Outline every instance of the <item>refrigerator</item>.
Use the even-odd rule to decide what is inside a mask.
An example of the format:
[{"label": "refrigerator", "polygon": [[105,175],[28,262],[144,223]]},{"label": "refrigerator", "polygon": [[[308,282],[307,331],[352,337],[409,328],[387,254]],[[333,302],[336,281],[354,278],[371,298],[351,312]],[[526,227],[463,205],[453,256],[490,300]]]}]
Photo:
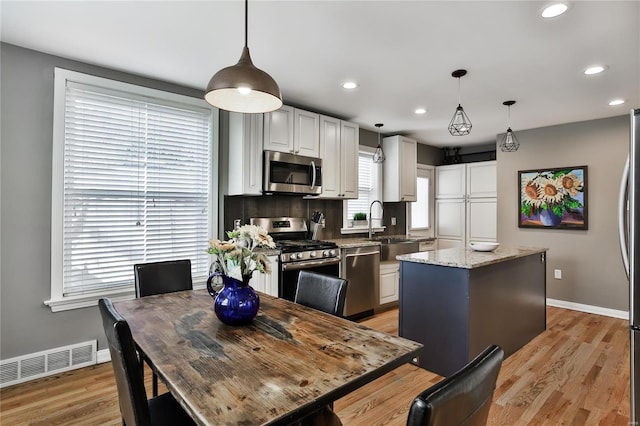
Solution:
[{"label": "refrigerator", "polygon": [[630,350],[631,370],[630,378],[631,412],[631,425],[638,425],[640,421],[640,194],[637,193],[640,189],[640,109],[635,109],[630,112],[630,139],[629,156],[625,165],[620,187],[618,211],[619,216],[618,223],[620,243],[623,261],[630,284],[629,303]]}]

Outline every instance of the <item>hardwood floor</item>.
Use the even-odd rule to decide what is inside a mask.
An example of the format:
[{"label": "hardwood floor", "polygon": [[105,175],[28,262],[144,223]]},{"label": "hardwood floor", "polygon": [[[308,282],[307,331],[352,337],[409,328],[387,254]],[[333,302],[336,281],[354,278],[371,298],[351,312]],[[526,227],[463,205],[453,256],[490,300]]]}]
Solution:
[{"label": "hardwood floor", "polygon": [[[547,312],[547,330],[502,363],[488,425],[628,425],[630,416],[629,391],[629,338],[627,321],[562,309],[548,307]],[[1,426],[24,425],[116,425],[120,422],[115,383],[110,363],[106,363],[34,381],[0,390],[0,422]],[[345,425],[405,425],[409,404],[418,393],[439,381],[441,377],[411,365],[404,365],[336,402],[334,408]],[[397,310],[390,310],[363,321],[366,325],[386,332],[397,333]],[[147,389],[150,390],[150,374],[146,373]]]}]

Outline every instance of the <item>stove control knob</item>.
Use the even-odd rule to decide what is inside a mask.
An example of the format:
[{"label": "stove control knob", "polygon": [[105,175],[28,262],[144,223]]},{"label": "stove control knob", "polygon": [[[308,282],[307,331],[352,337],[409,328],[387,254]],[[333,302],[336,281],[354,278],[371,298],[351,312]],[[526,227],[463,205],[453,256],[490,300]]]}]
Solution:
[{"label": "stove control knob", "polygon": [[317,255],[316,251],[311,251],[309,254],[309,255],[311,258],[315,258]]},{"label": "stove control knob", "polygon": [[336,256],[337,252],[336,254],[336,250],[332,250],[334,249],[330,250],[330,255],[332,256]]},{"label": "stove control knob", "polygon": [[329,252],[326,250],[325,249],[322,253],[322,256],[325,257],[329,256]]},{"label": "stove control knob", "polygon": [[303,253],[298,253],[297,256],[298,259],[302,259],[304,257]]}]

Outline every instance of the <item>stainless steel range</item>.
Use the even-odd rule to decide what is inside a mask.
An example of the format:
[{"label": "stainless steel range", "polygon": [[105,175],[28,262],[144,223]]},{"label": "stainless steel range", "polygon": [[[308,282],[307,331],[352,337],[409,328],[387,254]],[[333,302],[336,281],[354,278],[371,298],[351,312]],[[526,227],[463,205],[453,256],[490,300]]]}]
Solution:
[{"label": "stainless steel range", "polygon": [[262,227],[269,232],[281,253],[279,261],[279,287],[278,296],[290,300],[294,300],[299,271],[304,269],[333,276],[339,276],[340,260],[340,251],[336,243],[309,239],[309,229],[305,218],[283,217],[276,218],[251,218],[249,223]]}]

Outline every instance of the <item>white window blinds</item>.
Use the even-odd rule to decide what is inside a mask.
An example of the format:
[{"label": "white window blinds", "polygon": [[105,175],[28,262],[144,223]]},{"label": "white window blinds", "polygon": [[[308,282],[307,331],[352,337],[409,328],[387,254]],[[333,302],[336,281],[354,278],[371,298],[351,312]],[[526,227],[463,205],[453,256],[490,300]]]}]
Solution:
[{"label": "white window blinds", "polygon": [[[359,171],[358,182],[359,198],[355,200],[347,200],[347,219],[352,221],[354,213],[362,212],[368,215],[370,206],[373,201],[378,198],[379,188],[379,165],[373,162],[373,154],[368,152],[359,152]],[[375,209],[374,217],[379,218],[380,216]]]},{"label": "white window blinds", "polygon": [[429,177],[417,176],[417,201],[410,203],[410,229],[425,229],[429,228],[429,212],[430,208],[429,191]]},{"label": "white window blinds", "polygon": [[205,250],[211,229],[209,224],[212,113],[210,109],[78,83],[66,82],[64,121],[64,205],[62,230],[63,238],[63,296],[129,287],[133,287],[133,265],[137,263],[186,258],[191,259],[193,280],[206,278],[209,260]]}]

